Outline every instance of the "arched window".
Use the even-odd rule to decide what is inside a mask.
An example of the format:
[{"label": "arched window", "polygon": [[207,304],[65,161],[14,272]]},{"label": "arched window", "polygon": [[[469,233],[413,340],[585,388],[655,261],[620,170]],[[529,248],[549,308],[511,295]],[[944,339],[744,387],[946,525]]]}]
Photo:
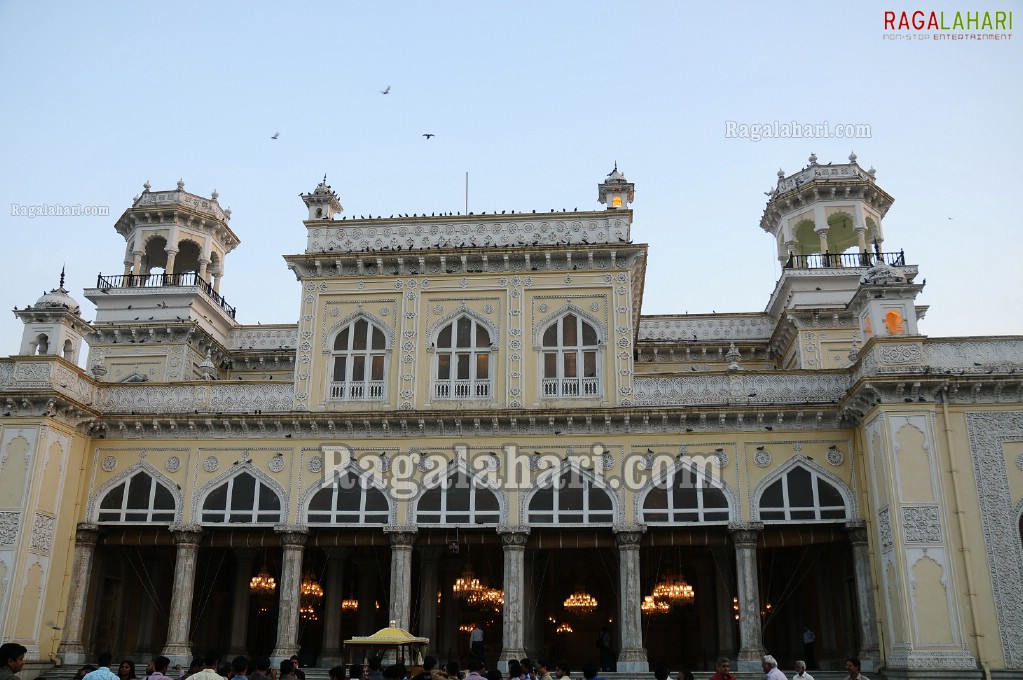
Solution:
[{"label": "arched window", "polygon": [[730,517],[728,501],[723,491],[709,483],[693,469],[683,467],[674,471],[652,487],[644,500],[642,512],[642,521],[650,523],[662,522],[683,523],[715,522],[727,522]]},{"label": "arched window", "polygon": [[814,472],[802,466],[796,466],[765,488],[761,494],[759,501],[759,518],[763,521],[790,521],[794,520],[813,521],[844,521],[847,516],[846,505],[843,497],[837,488]]},{"label": "arched window", "polygon": [[332,372],[329,393],[329,400],[382,400],[385,394],[386,354],[386,344],[384,332],[374,324],[363,318],[359,318],[341,330],[334,339],[332,354]]},{"label": "arched window", "polygon": [[606,490],[594,484],[590,478],[574,469],[566,469],[556,475],[535,491],[528,505],[528,521],[532,524],[575,524],[612,523],[614,519],[614,511],[611,497]]},{"label": "arched window", "polygon": [[491,370],[492,341],[488,329],[481,323],[464,314],[441,329],[435,343],[435,377],[432,394],[437,399],[479,399],[490,398],[493,392]]},{"label": "arched window", "polygon": [[475,481],[463,470],[459,469],[441,481],[439,485],[426,491],[420,499],[417,508],[416,520],[418,524],[497,524],[500,519],[500,508],[498,500],[494,492]]},{"label": "arched window", "polygon": [[241,472],[214,489],[207,495],[202,507],[202,523],[243,523],[264,524],[281,522],[281,500],[273,489],[248,472]]},{"label": "arched window", "polygon": [[598,335],[595,328],[576,314],[568,313],[546,328],[542,336],[543,369],[542,384],[543,397],[599,397],[601,393],[599,370],[599,350]]},{"label": "arched window", "polygon": [[100,504],[97,518],[98,522],[173,522],[175,518],[175,502],[170,490],[156,480],[144,470],[140,470],[105,494]]},{"label": "arched window", "polygon": [[316,492],[310,500],[308,508],[308,523],[313,524],[386,524],[390,515],[389,505],[383,492],[371,485],[368,479],[348,473],[338,476],[335,483]]}]

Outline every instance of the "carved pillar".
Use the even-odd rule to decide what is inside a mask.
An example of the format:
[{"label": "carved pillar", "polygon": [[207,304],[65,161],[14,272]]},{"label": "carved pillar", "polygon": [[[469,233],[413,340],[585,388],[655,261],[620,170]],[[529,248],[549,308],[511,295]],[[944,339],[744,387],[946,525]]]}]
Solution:
[{"label": "carved pillar", "polygon": [[503,527],[498,530],[502,540],[504,553],[504,578],[503,585],[504,593],[502,650],[499,657],[498,668],[503,672],[507,672],[509,660],[522,658],[526,656],[524,640],[524,614],[523,579],[525,547],[529,532],[527,527],[518,528]]},{"label": "carved pillar", "polygon": [[98,525],[82,522],[76,526],[76,536],[67,614],[63,634],[63,639],[56,653],[63,658],[63,664],[78,665],[86,663],[86,656],[82,641],[82,635],[84,624],[84,614],[88,599],[88,591],[99,532]]},{"label": "carved pillar", "polygon": [[856,227],[854,231],[857,237],[858,247],[861,253],[867,252],[866,231],[866,227],[861,225]]},{"label": "carved pillar", "polygon": [[826,256],[828,252],[828,244],[827,239],[828,231],[828,227],[826,226],[822,228],[815,228],[815,232],[820,240],[820,251],[824,262],[824,266],[829,266]]},{"label": "carved pillar", "polygon": [[325,594],[323,638],[323,645],[321,654],[318,660],[319,667],[329,667],[343,663],[341,644],[341,606],[343,598],[343,585],[344,563],[348,553],[348,548],[332,548],[327,550],[327,572]]},{"label": "carved pillar", "polygon": [[869,548],[867,540],[867,532],[864,521],[846,523],[846,529],[852,546],[854,571],[856,590],[856,604],[861,644],[859,654],[864,672],[876,670],[880,662],[879,642],[875,626],[877,619],[874,600],[874,589],[872,577]]},{"label": "carved pillar", "polygon": [[232,622],[229,657],[246,655],[247,626],[249,619],[249,588],[252,572],[254,551],[250,549],[235,549],[236,565],[232,611]]},{"label": "carved pillar", "polygon": [[441,547],[431,546],[420,549],[421,561],[420,623],[418,632],[418,636],[428,638],[432,642],[436,641],[437,628],[436,623],[437,615],[438,565],[441,552]]},{"label": "carved pillar", "polygon": [[732,578],[731,557],[727,548],[723,547],[712,547],[711,550],[715,566],[716,619],[718,648],[721,654],[732,657],[736,652],[735,635],[736,621],[734,615],[733,602],[734,582]]},{"label": "carved pillar", "polygon": [[167,285],[173,283],[174,265],[176,256],[178,249],[168,248],[166,249],[167,257],[167,262],[165,270],[165,275],[164,284]]},{"label": "carved pillar", "polygon": [[124,286],[134,285],[141,285],[141,281],[137,278],[143,274],[142,269],[142,263],[143,251],[139,250],[133,252],[133,269],[134,279],[125,279]]},{"label": "carved pillar", "polygon": [[198,551],[202,533],[201,526],[176,524],[171,526],[176,546],[176,554],[171,605],[168,621],[167,641],[162,654],[170,659],[172,665],[178,663],[187,664],[191,659],[191,651],[188,639]]},{"label": "carved pillar", "polygon": [[764,654],[760,613],[760,600],[757,565],[757,541],[763,529],[763,523],[731,523],[729,527],[736,553],[737,593],[739,604],[740,626],[740,650],[737,657],[738,670],[744,672],[758,671]]},{"label": "carved pillar", "polygon": [[397,627],[405,630],[409,628],[411,601],[411,578],[412,552],[417,530],[414,526],[391,526],[384,529],[389,534],[391,545],[391,561],[389,607],[389,620],[396,622]]},{"label": "carved pillar", "polygon": [[198,277],[204,281],[206,280],[207,268],[210,263],[209,259],[201,256],[198,260],[199,267],[198,270]]},{"label": "carved pillar", "polygon": [[308,529],[304,527],[279,525],[274,528],[279,535],[283,550],[283,562],[280,589],[278,629],[277,644],[271,655],[275,664],[299,652],[297,640],[299,622],[300,590],[302,574],[303,551],[308,535]]},{"label": "carved pillar", "polygon": [[646,651],[642,643],[641,609],[642,595],[640,584],[640,557],[639,552],[642,535],[646,529],[645,525],[628,525],[614,527],[619,556],[619,577],[620,607],[619,622],[621,641],[617,667],[617,672],[648,672],[649,668]]},{"label": "carved pillar", "polygon": [[378,571],[376,561],[371,557],[358,557],[355,562],[357,577],[358,605],[356,627],[357,635],[364,636],[374,633],[373,624],[375,614],[375,603],[377,596],[377,584],[376,575]]}]

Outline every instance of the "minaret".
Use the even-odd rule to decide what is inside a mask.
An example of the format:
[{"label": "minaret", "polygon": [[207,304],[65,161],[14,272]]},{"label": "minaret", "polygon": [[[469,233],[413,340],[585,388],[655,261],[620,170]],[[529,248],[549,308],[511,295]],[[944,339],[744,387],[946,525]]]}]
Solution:
[{"label": "minaret", "polygon": [[72,298],[64,287],[65,273],[62,268],[58,288],[45,293],[34,304],[21,310],[15,309],[13,313],[21,319],[25,326],[19,355],[57,355],[72,363],[78,363],[83,336],[93,330],[81,316],[79,303]]},{"label": "minaret", "polygon": [[609,210],[629,208],[629,204],[634,201],[634,184],[627,181],[624,175],[618,170],[616,162],[614,168],[608,175],[602,183],[598,185],[598,199],[601,204],[605,204]]},{"label": "minaret", "polygon": [[325,174],[323,179],[313,192],[305,194],[300,194],[309,211],[308,221],[333,220],[336,215],[344,211],[337,195],[327,183]]}]

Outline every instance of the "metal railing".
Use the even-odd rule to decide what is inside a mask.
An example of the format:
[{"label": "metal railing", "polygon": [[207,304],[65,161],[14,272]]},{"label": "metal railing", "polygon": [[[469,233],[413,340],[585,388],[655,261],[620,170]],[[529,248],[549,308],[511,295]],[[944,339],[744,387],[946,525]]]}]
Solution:
[{"label": "metal railing", "polygon": [[381,400],[384,396],[385,381],[360,381],[358,382],[331,382],[329,388],[329,399],[333,401],[354,401]]},{"label": "metal railing", "polygon": [[461,379],[457,380],[447,380],[433,381],[433,393],[435,399],[472,399],[489,398],[492,393],[492,383],[490,379],[475,380],[469,379]]},{"label": "metal railing", "polygon": [[218,293],[211,284],[200,277],[196,271],[175,274],[121,275],[105,276],[99,273],[96,287],[101,289],[124,288],[155,288],[165,286],[189,286],[196,287],[226,312],[231,318],[235,318],[236,308],[228,304],[223,296]]},{"label": "metal railing", "polygon": [[796,255],[790,252],[789,257],[784,266],[787,269],[851,268],[871,267],[881,263],[896,266],[906,266],[904,251],[900,251],[884,253],[879,251],[871,252],[830,254],[826,252],[807,255]]},{"label": "metal railing", "polygon": [[543,379],[542,383],[543,397],[598,397],[600,393],[599,378],[588,377],[590,378],[581,378]]}]

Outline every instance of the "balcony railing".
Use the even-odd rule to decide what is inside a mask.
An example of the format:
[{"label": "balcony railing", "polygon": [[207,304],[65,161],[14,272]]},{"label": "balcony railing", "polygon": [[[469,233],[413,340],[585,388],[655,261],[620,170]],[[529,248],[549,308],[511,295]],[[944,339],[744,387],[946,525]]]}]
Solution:
[{"label": "balcony railing", "polygon": [[384,381],[361,381],[357,382],[330,382],[329,399],[333,401],[356,401],[381,400],[384,396]]},{"label": "balcony railing", "polygon": [[582,378],[542,379],[543,397],[600,397],[600,391],[599,378],[590,377]]},{"label": "balcony railing", "polygon": [[490,379],[463,379],[459,380],[447,380],[433,381],[433,393],[435,399],[479,399],[490,398],[492,393],[492,384]]},{"label": "balcony railing", "polygon": [[99,273],[96,287],[101,289],[124,288],[155,288],[165,286],[191,286],[196,287],[227,313],[233,319],[236,314],[236,309],[228,304],[223,296],[216,291],[211,284],[200,277],[197,272],[187,272],[174,274],[123,275],[105,276]]},{"label": "balcony railing", "polygon": [[843,253],[839,254],[819,253],[808,255],[796,255],[791,252],[785,265],[786,269],[853,268],[871,267],[882,263],[894,266],[906,266],[904,251],[884,253],[880,252]]}]

